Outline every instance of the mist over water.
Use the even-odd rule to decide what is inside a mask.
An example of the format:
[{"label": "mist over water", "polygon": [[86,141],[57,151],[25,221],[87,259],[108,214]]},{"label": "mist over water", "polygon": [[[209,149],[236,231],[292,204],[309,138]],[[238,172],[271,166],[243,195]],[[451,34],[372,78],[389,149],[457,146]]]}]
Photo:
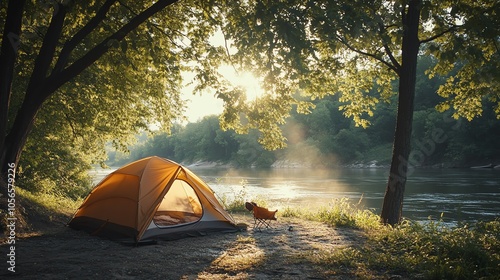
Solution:
[{"label": "mist over water", "polygon": [[[263,199],[267,201],[270,208],[279,209],[288,206],[295,206],[315,208],[331,204],[336,199],[347,198],[353,203],[359,203],[364,207],[373,210],[376,214],[380,213],[388,177],[388,169],[234,169],[211,168],[192,167],[191,170],[205,181],[215,192],[219,198],[225,197],[230,199],[243,196],[247,200]],[[416,220],[440,219],[442,213],[444,222],[453,223],[464,221],[492,220],[500,217],[500,169],[416,169],[411,172],[406,185],[403,212],[404,217]],[[94,170],[96,183],[113,170]]]}]

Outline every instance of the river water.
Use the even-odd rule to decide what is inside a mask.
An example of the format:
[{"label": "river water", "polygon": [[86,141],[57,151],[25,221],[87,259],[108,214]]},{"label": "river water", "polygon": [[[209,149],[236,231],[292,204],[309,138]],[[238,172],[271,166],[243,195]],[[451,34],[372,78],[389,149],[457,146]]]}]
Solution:
[{"label": "river water", "polygon": [[[219,198],[226,197],[230,199],[236,196],[251,200],[260,198],[265,199],[270,207],[278,209],[288,206],[314,207],[325,206],[334,203],[335,199],[346,198],[355,203],[361,201],[361,205],[366,208],[371,209],[376,213],[380,213],[388,177],[388,169],[268,169],[264,170],[254,169],[233,169],[193,167],[189,168],[205,181],[216,193]],[[500,217],[500,169],[415,169],[410,172],[406,186],[403,210],[404,217],[421,221],[432,219],[436,220],[442,218],[445,222],[454,224],[461,221],[467,222],[482,220],[491,220]],[[113,170],[98,170],[94,172],[96,183]]]}]

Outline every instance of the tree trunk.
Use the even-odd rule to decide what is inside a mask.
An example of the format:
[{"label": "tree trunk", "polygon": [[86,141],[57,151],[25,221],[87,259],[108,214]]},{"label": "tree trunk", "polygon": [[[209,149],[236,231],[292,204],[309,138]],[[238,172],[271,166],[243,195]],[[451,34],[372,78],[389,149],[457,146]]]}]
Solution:
[{"label": "tree trunk", "polygon": [[35,119],[36,115],[38,111],[41,106],[41,103],[37,104],[30,103],[28,104],[23,104],[23,105],[18,112],[16,119],[11,130],[9,134],[6,138],[6,142],[4,148],[4,153],[5,155],[2,164],[2,174],[5,174],[7,171],[8,165],[13,163],[16,167],[18,165],[22,150],[27,140],[28,136],[32,129]]},{"label": "tree trunk", "polygon": [[9,165],[13,165],[17,167],[22,150],[26,142],[28,135],[31,131],[37,113],[43,103],[52,92],[43,91],[46,76],[51,65],[64,23],[66,15],[66,9],[62,4],[58,4],[58,12],[54,14],[46,31],[41,48],[35,60],[33,71],[29,81],[24,99],[12,125],[8,134],[4,137],[5,141],[1,151],[2,156],[0,161],[2,174],[6,174]]},{"label": "tree trunk", "polygon": [[[5,164],[5,148],[6,142],[5,137],[7,133],[8,119],[8,115],[11,95],[11,91],[14,72],[14,67],[20,42],[21,26],[25,0],[11,0],[8,4],[7,13],[2,38],[0,57],[0,165],[0,180],[4,180],[4,168],[6,172],[9,167]],[[7,195],[7,188],[0,187],[0,194]]]},{"label": "tree trunk", "polygon": [[381,221],[386,224],[395,225],[401,221],[402,215],[403,200],[406,182],[408,174],[408,160],[411,149],[410,143],[412,130],[416,76],[417,57],[420,44],[418,37],[419,22],[421,5],[421,0],[410,0],[407,12],[403,12],[403,19],[404,31],[402,45],[402,57],[401,70],[399,73],[399,88],[398,109],[392,158],[388,183],[385,194],[381,215]]}]

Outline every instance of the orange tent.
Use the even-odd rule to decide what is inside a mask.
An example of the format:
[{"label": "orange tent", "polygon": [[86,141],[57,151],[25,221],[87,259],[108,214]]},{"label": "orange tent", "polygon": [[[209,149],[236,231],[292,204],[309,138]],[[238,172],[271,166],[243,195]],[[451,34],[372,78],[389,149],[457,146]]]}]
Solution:
[{"label": "orange tent", "polygon": [[188,169],[172,161],[158,157],[149,157],[134,162],[120,168],[110,174],[95,186],[69,222],[69,226],[76,229],[82,229],[95,234],[113,238],[130,237],[134,238],[136,242],[160,238],[177,238],[188,235],[203,235],[211,231],[233,231],[237,230],[234,219],[223,208],[208,185]]}]

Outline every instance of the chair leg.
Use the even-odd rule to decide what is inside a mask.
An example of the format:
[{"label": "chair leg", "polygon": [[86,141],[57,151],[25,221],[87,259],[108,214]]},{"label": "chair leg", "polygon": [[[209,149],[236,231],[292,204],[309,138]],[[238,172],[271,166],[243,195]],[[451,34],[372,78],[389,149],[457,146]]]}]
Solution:
[{"label": "chair leg", "polygon": [[262,221],[263,225],[265,225],[266,228],[272,228],[270,224],[270,221],[264,220]]},{"label": "chair leg", "polygon": [[270,224],[270,221],[268,221],[264,219],[254,219],[254,228],[257,228],[260,232],[262,227],[268,228],[272,228]]},{"label": "chair leg", "polygon": [[252,228],[257,229],[260,231],[261,231],[261,229],[263,222],[261,219],[254,218],[254,227]]},{"label": "chair leg", "polygon": [[252,228],[257,229],[260,231],[261,231],[260,229],[260,225],[261,223],[259,219],[254,218],[254,227]]}]

